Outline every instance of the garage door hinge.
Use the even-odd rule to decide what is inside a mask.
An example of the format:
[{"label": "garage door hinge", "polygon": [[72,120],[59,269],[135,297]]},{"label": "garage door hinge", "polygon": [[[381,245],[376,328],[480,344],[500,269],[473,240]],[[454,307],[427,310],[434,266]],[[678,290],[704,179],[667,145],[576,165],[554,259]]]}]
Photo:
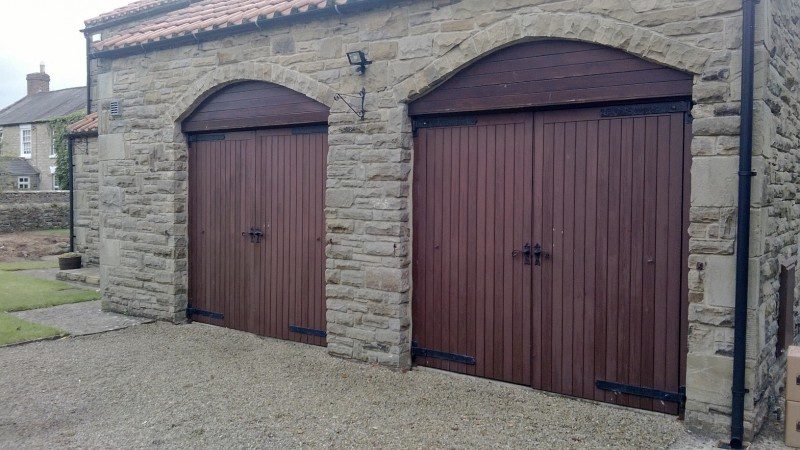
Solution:
[{"label": "garage door hinge", "polygon": [[416,342],[412,342],[411,353],[412,357],[425,357],[439,359],[456,362],[469,365],[475,365],[476,363],[475,358],[471,356],[457,354],[419,347]]},{"label": "garage door hinge", "polygon": [[225,140],[226,135],[223,133],[216,133],[212,134],[197,134],[189,135],[188,140],[190,142],[213,141],[220,141]]},{"label": "garage door hinge", "polygon": [[602,108],[600,114],[603,118],[649,115],[666,114],[673,113],[686,112],[691,109],[691,102],[687,100],[685,101],[666,102],[654,103],[636,104],[620,105]]},{"label": "garage door hinge", "polygon": [[189,306],[186,311],[187,317],[194,315],[208,317],[214,319],[223,319],[224,315],[221,313],[204,310],[196,308]]},{"label": "garage door hinge", "polygon": [[414,135],[417,136],[417,130],[423,128],[449,127],[462,126],[469,126],[477,124],[477,118],[473,116],[468,116],[464,117],[444,117],[422,118],[412,119],[412,130]]},{"label": "garage door hinge", "polygon": [[328,335],[325,331],[309,328],[300,327],[295,325],[290,325],[289,328],[291,332],[301,334],[316,336],[324,338]]},{"label": "garage door hinge", "polygon": [[292,135],[317,134],[323,134],[328,132],[328,124],[319,124],[321,125],[298,126],[292,128]]},{"label": "garage door hinge", "polygon": [[610,391],[616,394],[625,394],[648,398],[673,403],[677,403],[681,408],[685,401],[686,397],[685,393],[685,389],[682,385],[678,392],[673,392],[638,386],[600,380],[596,380],[596,388]]}]

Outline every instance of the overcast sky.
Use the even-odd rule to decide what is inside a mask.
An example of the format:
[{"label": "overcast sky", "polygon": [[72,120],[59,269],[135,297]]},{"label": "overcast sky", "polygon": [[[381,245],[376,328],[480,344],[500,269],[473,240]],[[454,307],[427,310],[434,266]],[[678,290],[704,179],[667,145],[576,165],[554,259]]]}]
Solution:
[{"label": "overcast sky", "polygon": [[39,71],[39,65],[42,61],[46,66],[46,72],[51,76],[51,90],[85,85],[85,41],[81,32],[84,20],[132,2],[134,0],[23,0],[14,2],[3,1],[5,13],[0,14],[0,109],[24,97],[26,93],[25,74]]}]

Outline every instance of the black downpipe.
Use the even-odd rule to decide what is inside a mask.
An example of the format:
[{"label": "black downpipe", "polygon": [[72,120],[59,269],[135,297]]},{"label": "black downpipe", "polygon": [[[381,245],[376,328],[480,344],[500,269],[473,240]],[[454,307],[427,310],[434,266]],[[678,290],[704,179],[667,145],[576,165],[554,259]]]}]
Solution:
[{"label": "black downpipe", "polygon": [[738,188],[738,204],[736,246],[736,272],[732,393],[731,436],[730,446],[735,449],[742,448],[744,437],[744,398],[747,391],[745,387],[746,339],[750,228],[751,184],[753,174],[752,167],[754,75],[755,24],[755,4],[757,0],[742,0],[743,18],[741,101],[740,153],[739,157]]},{"label": "black downpipe", "polygon": [[89,33],[84,33],[86,44],[86,87],[87,91],[86,96],[87,102],[86,111],[87,115],[91,114],[92,110],[91,99],[91,77],[90,68],[91,66],[90,61],[91,37]]},{"label": "black downpipe", "polygon": [[74,217],[74,184],[73,149],[73,137],[68,137],[68,172],[69,194],[69,232],[70,238],[69,243],[70,253],[75,251]]}]

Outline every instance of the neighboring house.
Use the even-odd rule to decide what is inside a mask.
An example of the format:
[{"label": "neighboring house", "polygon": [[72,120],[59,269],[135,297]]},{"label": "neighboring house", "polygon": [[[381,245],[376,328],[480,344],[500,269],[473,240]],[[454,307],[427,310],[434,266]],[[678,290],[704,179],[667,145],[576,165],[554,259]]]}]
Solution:
[{"label": "neighboring house", "polygon": [[[760,0],[753,45],[741,26],[752,22],[753,0],[573,1],[549,0],[284,0],[140,1],[86,22],[90,67],[90,111],[98,113],[98,215],[103,302],[106,309],[176,321],[196,320],[274,337],[327,346],[328,353],[404,370],[415,364],[506,381],[578,397],[683,415],[688,426],[740,435],[739,412],[750,437],[779,405],[788,344],[797,341],[796,316],[800,173],[800,29],[800,0]],[[741,67],[755,53],[754,139],[748,139],[749,85]]]},{"label": "neighboring house", "polygon": [[50,120],[86,109],[86,87],[71,88],[54,91],[49,90],[50,78],[42,65],[39,72],[27,75],[27,95],[18,101],[0,111],[0,172],[2,179],[0,183],[4,189],[60,190],[55,178],[56,160],[53,131],[50,125]]}]

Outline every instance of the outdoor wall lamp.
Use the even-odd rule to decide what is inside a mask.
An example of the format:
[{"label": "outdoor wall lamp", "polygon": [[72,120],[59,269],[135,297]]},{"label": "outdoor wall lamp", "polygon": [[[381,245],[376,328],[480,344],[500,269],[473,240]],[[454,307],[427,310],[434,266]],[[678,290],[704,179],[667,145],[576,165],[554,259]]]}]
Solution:
[{"label": "outdoor wall lamp", "polygon": [[359,75],[364,75],[366,70],[366,66],[372,63],[372,61],[367,60],[366,56],[364,52],[360,50],[356,51],[348,52],[347,55],[350,65],[359,66],[356,70]]}]

